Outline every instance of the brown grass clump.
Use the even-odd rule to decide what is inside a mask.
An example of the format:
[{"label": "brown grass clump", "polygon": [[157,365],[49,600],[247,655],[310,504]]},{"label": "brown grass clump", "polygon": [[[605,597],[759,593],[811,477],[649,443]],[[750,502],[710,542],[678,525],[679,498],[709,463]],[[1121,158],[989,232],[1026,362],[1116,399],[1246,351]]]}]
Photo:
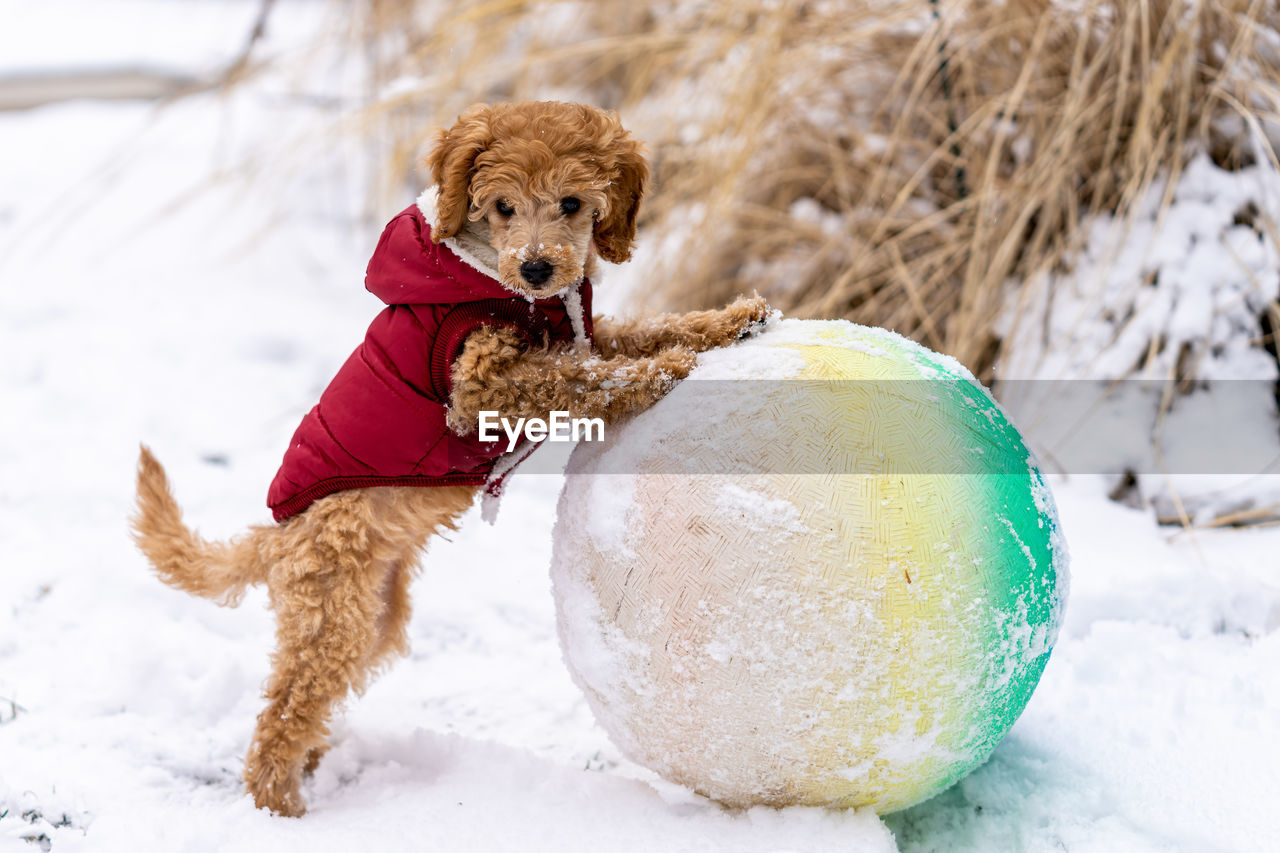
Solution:
[{"label": "brown grass clump", "polygon": [[1178,171],[1191,152],[1208,150],[1220,165],[1235,167],[1273,156],[1280,113],[1280,5],[1274,0],[1017,0],[838,2],[774,0],[578,0],[460,0],[447,4],[393,0],[362,3],[361,31],[380,96],[366,118],[391,150],[387,191],[411,172],[426,123],[446,121],[472,101],[556,97],[620,108],[627,124],[651,145],[656,183],[647,224],[669,237],[662,270],[652,270],[643,295],[669,309],[705,307],[754,288],[791,314],[849,319],[891,327],[956,356],[981,374],[991,367],[1000,343],[992,324],[1008,298],[1008,285],[1058,264],[1083,215],[1097,210],[1124,213],[1156,177]]}]

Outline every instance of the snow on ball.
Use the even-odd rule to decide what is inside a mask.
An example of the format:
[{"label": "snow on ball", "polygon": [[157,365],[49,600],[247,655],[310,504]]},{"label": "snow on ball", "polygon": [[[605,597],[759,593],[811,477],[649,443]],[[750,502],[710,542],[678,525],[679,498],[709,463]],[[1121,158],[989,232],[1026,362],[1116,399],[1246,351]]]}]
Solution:
[{"label": "snow on ball", "polygon": [[734,347],[703,354],[692,375],[656,406],[573,451],[559,507],[552,567],[560,636],[567,664],[599,721],[626,756],[670,779],[730,805],[868,806],[881,813],[902,809],[938,793],[985,760],[1025,707],[1056,639],[1066,593],[1066,555],[1050,493],[1023,441],[985,389],[959,364],[889,332],[838,321],[782,321]]}]

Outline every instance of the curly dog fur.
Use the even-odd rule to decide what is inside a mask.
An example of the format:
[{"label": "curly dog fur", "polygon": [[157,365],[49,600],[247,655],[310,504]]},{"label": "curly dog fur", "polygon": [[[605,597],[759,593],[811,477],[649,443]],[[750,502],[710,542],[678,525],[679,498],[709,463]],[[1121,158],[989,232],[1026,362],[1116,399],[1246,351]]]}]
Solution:
[{"label": "curly dog fur", "polygon": [[[366,488],[329,495],[281,524],[256,526],[229,542],[207,543],[185,525],[162,466],[144,446],[139,459],[134,538],[164,583],[233,606],[250,584],[266,584],[277,622],[277,642],[265,698],[245,764],[244,780],[257,806],[282,815],[303,815],[302,780],[328,748],[329,716],[348,693],[361,693],[377,670],[408,649],[409,588],[430,537],[455,526],[473,502],[479,486]],[[592,272],[596,253],[612,262],[629,259],[648,170],[638,146],[612,114],[576,104],[531,103],[473,107],[437,136],[428,160],[439,196],[433,239],[456,236],[462,245],[492,261],[506,287],[535,297],[556,293]],[[612,421],[653,404],[693,368],[697,352],[732,342],[764,319],[769,309],[760,298],[740,299],[724,309],[627,322],[595,318],[595,344],[532,348],[510,330],[483,327],[468,338],[453,366],[449,426],[462,435],[475,429],[480,410],[496,410],[506,416],[545,417],[554,409]],[[552,269],[544,281],[529,281],[527,264],[543,262]]]}]

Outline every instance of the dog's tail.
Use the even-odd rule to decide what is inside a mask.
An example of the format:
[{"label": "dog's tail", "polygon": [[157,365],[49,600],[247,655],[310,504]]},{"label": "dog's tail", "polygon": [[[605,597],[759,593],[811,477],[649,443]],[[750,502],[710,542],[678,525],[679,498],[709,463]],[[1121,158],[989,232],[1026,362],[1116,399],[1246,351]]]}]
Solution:
[{"label": "dog's tail", "polygon": [[174,498],[164,469],[144,444],[140,449],[137,478],[137,508],[131,519],[134,540],[165,583],[193,594],[217,600],[222,604],[236,605],[249,584],[266,581],[268,567],[257,541],[265,531],[259,527],[244,538],[227,542],[206,542],[184,524],[180,508]]}]

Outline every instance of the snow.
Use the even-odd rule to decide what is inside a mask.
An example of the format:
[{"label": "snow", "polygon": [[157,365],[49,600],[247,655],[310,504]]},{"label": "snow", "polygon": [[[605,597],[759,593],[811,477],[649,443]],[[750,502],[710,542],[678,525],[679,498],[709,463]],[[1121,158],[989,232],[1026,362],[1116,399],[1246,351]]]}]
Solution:
[{"label": "snow", "polygon": [[[1161,515],[1208,522],[1223,513],[1280,503],[1280,485],[1273,464],[1280,456],[1280,433],[1276,429],[1277,359],[1262,346],[1265,314],[1280,296],[1280,260],[1273,223],[1280,222],[1280,173],[1267,161],[1236,171],[1222,170],[1201,154],[1192,160],[1171,190],[1162,180],[1135,202],[1133,216],[1119,220],[1103,214],[1085,222],[1086,241],[1068,271],[1048,275],[1017,290],[1003,319],[1009,338],[996,370],[1002,402],[1048,464],[1071,473],[1135,473],[1139,497],[1158,506]],[[1192,379],[1172,395],[1167,378]]]},{"label": "snow", "polygon": [[597,478],[591,483],[588,507],[587,529],[594,546],[601,551],[626,555],[632,552],[627,540],[627,533],[631,524],[628,511],[632,508],[635,489],[635,479],[633,475],[624,474]]},{"label": "snow", "polygon": [[[804,367],[803,357],[797,352],[742,346],[729,350],[708,352],[700,356],[698,365],[690,379],[708,382],[731,380],[769,381],[791,379],[799,375]],[[773,323],[775,327],[782,324]]]},{"label": "snow", "polygon": [[730,516],[741,519],[746,526],[757,531],[770,531],[783,537],[789,533],[802,531],[803,527],[799,510],[792,502],[781,498],[771,498],[764,494],[744,488],[733,483],[727,483],[717,494],[716,508]]},{"label": "snow", "polygon": [[[169,468],[189,519],[210,537],[268,520],[264,492],[293,429],[379,309],[360,283],[378,226],[412,199],[412,190],[368,221],[358,158],[319,106],[271,98],[252,88],[230,97],[197,96],[174,105],[70,103],[0,116],[0,505],[0,852],[39,851],[448,849],[452,850],[776,851],[1203,850],[1273,850],[1280,826],[1273,800],[1280,783],[1280,530],[1187,531],[1154,525],[1153,512],[1108,501],[1103,477],[1050,477],[1073,555],[1073,593],[1060,640],[1028,709],[988,763],[938,798],[883,821],[865,813],[805,809],[726,811],[625,762],[592,719],[560,660],[547,567],[559,476],[515,475],[495,528],[470,515],[459,534],[433,544],[414,592],[413,655],[390,670],[335,723],[334,747],[306,788],[312,811],[297,821],[256,812],[238,782],[274,630],[261,589],[231,610],[169,590],[153,578],[125,535],[137,441],[148,440]],[[1,54],[6,69],[55,68],[145,57],[158,63],[233,54],[252,18],[251,4],[141,2],[115,3],[4,3]],[[609,311],[638,289],[634,263],[601,291]],[[93,22],[73,39],[46,35],[66,18]],[[1204,192],[1236,193],[1228,178],[1203,172]],[[309,4],[285,5],[276,14],[303,15]]]},{"label": "snow", "polygon": [[[179,69],[196,72],[212,71],[238,53],[251,30],[261,4],[256,0],[234,0],[230,2],[165,3],[154,0],[113,0],[109,14],[102,14],[101,3],[94,0],[61,0],[55,3],[32,3],[8,0],[0,5],[6,25],[0,32],[0,74],[66,71],[77,68],[100,68],[118,65]],[[293,8],[295,17],[302,9]]]}]

